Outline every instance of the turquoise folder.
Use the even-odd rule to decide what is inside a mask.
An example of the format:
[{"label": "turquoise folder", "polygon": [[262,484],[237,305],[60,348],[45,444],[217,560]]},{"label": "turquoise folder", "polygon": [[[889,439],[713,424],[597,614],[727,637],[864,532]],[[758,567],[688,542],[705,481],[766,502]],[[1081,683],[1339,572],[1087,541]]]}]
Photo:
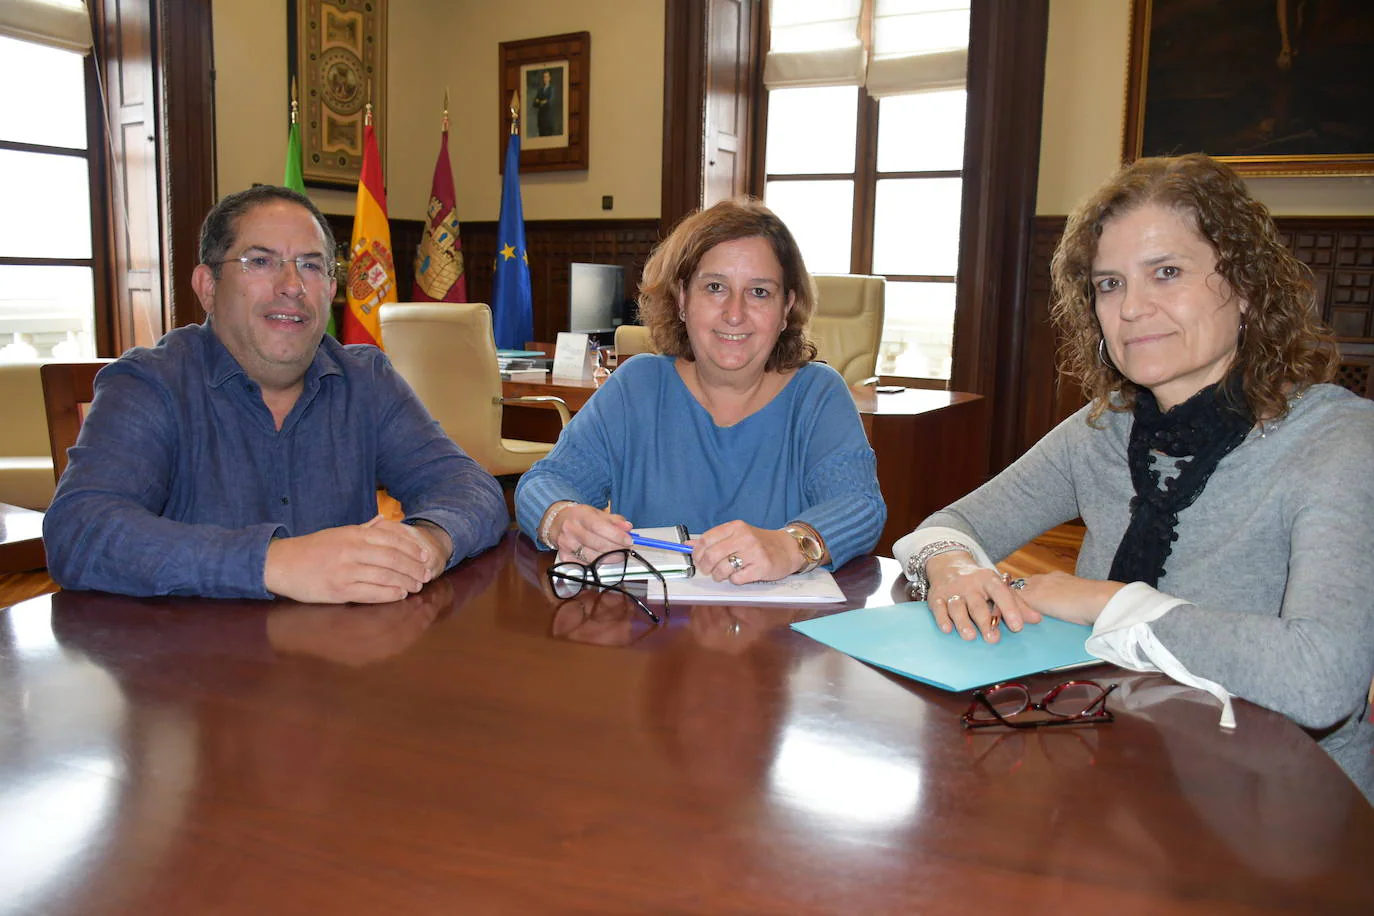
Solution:
[{"label": "turquoise folder", "polygon": [[1083,647],[1092,628],[1048,618],[1017,633],[1003,627],[1000,642],[964,641],[956,633],[944,634],[937,628],[925,602],[912,602],[891,606],[865,608],[792,624],[792,628],[848,655],[903,676],[950,691],[963,691],[1052,669],[1096,661]]},{"label": "turquoise folder", "polygon": [[513,349],[497,349],[497,355],[499,359],[514,358],[522,358],[545,357],[544,353],[540,351]]}]

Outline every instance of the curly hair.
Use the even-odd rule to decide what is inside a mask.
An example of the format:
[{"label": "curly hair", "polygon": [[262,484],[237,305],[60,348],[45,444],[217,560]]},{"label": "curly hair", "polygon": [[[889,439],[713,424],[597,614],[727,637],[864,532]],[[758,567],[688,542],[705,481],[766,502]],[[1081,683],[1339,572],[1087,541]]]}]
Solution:
[{"label": "curly hair", "polygon": [[679,291],[688,286],[704,255],[719,244],[745,238],[762,237],[770,243],[783,271],[783,290],[795,297],[785,319],[786,323],[766,362],[765,371],[788,371],[814,359],[818,351],[806,332],[816,303],[813,284],[792,233],[779,218],[755,198],[725,200],[685,217],[653,252],[644,267],[638,300],[639,314],[659,352],[692,361],[696,358],[680,312]]},{"label": "curly hair", "polygon": [[1217,255],[1215,271],[1248,306],[1235,360],[1228,370],[1228,380],[1237,374],[1253,417],[1276,420],[1287,414],[1290,393],[1333,378],[1338,358],[1330,332],[1319,321],[1310,271],[1282,242],[1267,208],[1253,198],[1233,169],[1201,153],[1175,157],[1142,158],[1126,166],[1070,216],[1051,263],[1054,298],[1051,314],[1062,340],[1060,371],[1077,381],[1094,404],[1089,419],[1096,420],[1105,410],[1131,410],[1139,388],[1116,369],[1098,359],[1102,332],[1097,316],[1091,273],[1103,229],[1113,219],[1149,203],[1161,204],[1187,216]]}]

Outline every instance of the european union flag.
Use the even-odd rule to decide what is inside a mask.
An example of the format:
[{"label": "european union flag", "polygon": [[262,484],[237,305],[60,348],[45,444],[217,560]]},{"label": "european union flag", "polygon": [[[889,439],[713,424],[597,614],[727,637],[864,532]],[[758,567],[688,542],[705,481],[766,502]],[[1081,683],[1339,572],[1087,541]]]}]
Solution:
[{"label": "european union flag", "polygon": [[506,155],[498,230],[497,251],[493,285],[492,305],[495,345],[502,349],[523,349],[526,342],[532,339],[532,297],[519,178],[520,143],[518,132],[509,135]]}]

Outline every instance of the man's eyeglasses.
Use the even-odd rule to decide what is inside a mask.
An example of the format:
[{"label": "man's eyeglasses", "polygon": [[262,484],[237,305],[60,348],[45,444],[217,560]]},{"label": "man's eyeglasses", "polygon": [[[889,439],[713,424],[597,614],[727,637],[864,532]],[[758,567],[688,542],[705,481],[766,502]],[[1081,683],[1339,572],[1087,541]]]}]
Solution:
[{"label": "man's eyeglasses", "polygon": [[243,272],[252,276],[267,277],[276,277],[288,263],[294,263],[298,273],[305,281],[326,281],[334,276],[334,265],[332,261],[320,255],[303,255],[292,258],[284,258],[258,253],[208,263],[212,266],[239,263]]},{"label": "man's eyeglasses", "polygon": [[1019,728],[1106,723],[1114,721],[1114,716],[1105,706],[1106,699],[1119,685],[1113,684],[1106,687],[1091,681],[1068,681],[1053,688],[1038,702],[1033,702],[1028,686],[1018,683],[1003,683],[984,690],[974,690],[973,703],[960,719],[963,726],[970,729],[999,726]]},{"label": "man's eyeglasses", "polygon": [[665,613],[667,606],[667,587],[663,575],[637,552],[630,549],[619,549],[600,555],[590,563],[566,561],[553,564],[548,568],[547,575],[555,595],[565,599],[574,597],[587,587],[616,591],[627,596],[657,625],[663,620],[643,600],[623,587],[630,570],[629,564],[632,558],[663,585]]}]

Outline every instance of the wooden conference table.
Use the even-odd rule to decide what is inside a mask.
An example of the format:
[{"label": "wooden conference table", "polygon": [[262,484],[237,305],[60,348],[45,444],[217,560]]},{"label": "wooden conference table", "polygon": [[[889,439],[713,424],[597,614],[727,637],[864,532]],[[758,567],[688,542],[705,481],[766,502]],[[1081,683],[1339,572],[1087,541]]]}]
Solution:
[{"label": "wooden conference table", "polygon": [[[890,556],[893,543],[925,518],[981,485],[987,477],[986,457],[990,423],[987,401],[979,394],[908,388],[896,393],[877,393],[872,385],[850,390],[877,460],[877,474],[889,515],[874,553]],[[509,406],[503,413],[503,436],[536,441],[556,441],[559,430],[557,415],[553,411]],[[560,381],[556,383],[503,382],[505,397],[550,396],[562,397],[574,413],[596,392],[595,382]]]},{"label": "wooden conference table", "polygon": [[[1240,701],[1234,734],[1217,728],[1217,705],[1158,676],[1130,675],[1102,666],[1089,673],[1119,683],[1112,726],[967,735],[957,721],[968,700],[866,666],[787,629],[786,623],[832,609],[676,606],[667,625],[652,631],[611,592],[600,605],[555,603],[538,584],[547,559],[515,536],[397,606],[337,608],[200,600],[139,600],[64,591],[1,611],[0,911],[49,914],[702,913],[1371,913],[1374,812],[1314,742],[1285,719]],[[902,595],[894,562],[866,557],[838,574],[851,606],[890,603]]]}]

